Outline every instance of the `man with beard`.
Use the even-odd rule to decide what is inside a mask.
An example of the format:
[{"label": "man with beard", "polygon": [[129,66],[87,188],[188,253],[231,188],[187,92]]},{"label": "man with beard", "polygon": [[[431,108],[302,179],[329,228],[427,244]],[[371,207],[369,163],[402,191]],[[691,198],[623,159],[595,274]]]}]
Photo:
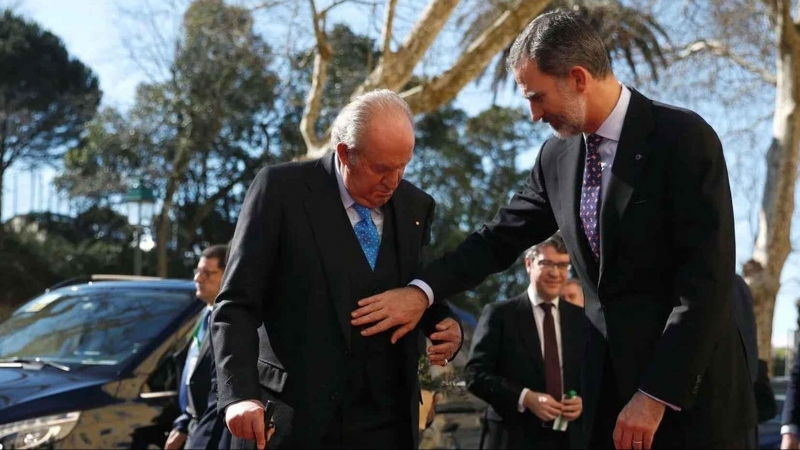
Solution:
[{"label": "man with beard", "polygon": [[507,269],[525,248],[540,242],[560,229],[584,289],[586,314],[590,322],[584,370],[584,417],[591,448],[753,448],[756,420],[754,399],[742,341],[734,319],[732,300],[735,252],[731,195],[721,143],[714,131],[698,114],[654,101],[619,83],[612,73],[607,52],[598,34],[573,12],[557,11],[538,16],[517,38],[506,62],[529,105],[532,119],[549,123],[558,137],[544,142],[525,187],[481,229],[471,235],[453,252],[428,266],[410,286],[363,299],[354,324],[371,324],[368,334],[406,323],[401,317],[386,312],[396,304],[416,304],[418,318],[432,299],[434,304],[481,283],[488,275]]}]

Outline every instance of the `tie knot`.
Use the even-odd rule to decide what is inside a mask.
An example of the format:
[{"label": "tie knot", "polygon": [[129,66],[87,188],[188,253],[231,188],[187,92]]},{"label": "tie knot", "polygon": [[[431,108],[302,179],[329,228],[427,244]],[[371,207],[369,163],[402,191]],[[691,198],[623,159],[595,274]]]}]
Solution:
[{"label": "tie knot", "polygon": [[603,139],[603,137],[597,134],[594,134],[594,133],[587,136],[587,144],[589,151],[596,151],[598,148]]},{"label": "tie knot", "polygon": [[553,307],[553,304],[548,302],[544,302],[539,305],[542,308],[546,314],[550,314]]},{"label": "tie knot", "polygon": [[363,206],[356,203],[355,204],[354,202],[353,207],[358,214],[362,221],[363,220],[369,222],[371,221],[371,210],[368,208]]}]

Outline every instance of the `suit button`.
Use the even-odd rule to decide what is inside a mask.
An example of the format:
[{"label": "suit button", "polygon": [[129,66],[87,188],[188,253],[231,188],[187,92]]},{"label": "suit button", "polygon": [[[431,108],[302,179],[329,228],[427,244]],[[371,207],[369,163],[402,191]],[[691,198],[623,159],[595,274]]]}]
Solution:
[{"label": "suit button", "polygon": [[344,350],[343,353],[343,354],[345,357],[349,356],[349,352],[348,350]]},{"label": "suit button", "polygon": [[336,392],[334,392],[330,397],[331,400],[334,401],[335,401],[338,396],[338,393]]}]

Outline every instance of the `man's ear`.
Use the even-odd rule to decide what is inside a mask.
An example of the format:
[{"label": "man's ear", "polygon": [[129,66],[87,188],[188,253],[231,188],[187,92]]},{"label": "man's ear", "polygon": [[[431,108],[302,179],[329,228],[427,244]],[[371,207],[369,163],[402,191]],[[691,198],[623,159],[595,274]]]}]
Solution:
[{"label": "man's ear", "polygon": [[526,257],[524,259],[526,271],[529,275],[531,271],[531,263],[530,259]]},{"label": "man's ear", "polygon": [[336,152],[339,159],[343,166],[349,166],[349,149],[347,145],[343,143],[338,143],[336,147]]},{"label": "man's ear", "polygon": [[568,82],[573,85],[574,89],[578,92],[582,93],[586,90],[589,77],[591,76],[586,69],[580,66],[575,66],[570,69],[568,76]]}]

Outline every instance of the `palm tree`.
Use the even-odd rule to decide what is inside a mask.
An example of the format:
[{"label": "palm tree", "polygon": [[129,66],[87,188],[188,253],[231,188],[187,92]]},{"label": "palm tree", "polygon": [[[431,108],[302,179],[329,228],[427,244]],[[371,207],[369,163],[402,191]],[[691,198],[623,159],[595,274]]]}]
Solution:
[{"label": "palm tree", "polygon": [[[657,82],[659,69],[664,68],[667,64],[663,49],[669,45],[669,38],[666,32],[653,16],[647,13],[623,4],[618,0],[553,0],[545,11],[551,11],[561,8],[575,11],[597,30],[603,40],[612,61],[624,60],[633,74],[635,81],[639,81],[636,54],[641,55],[641,59],[648,67],[652,78]],[[466,25],[461,41],[462,45],[467,46],[516,2],[526,0],[477,0],[469,12],[458,17],[457,25]],[[506,85],[510,84],[513,89],[512,76],[506,71],[505,62],[513,42],[476,78],[476,83],[481,81],[487,74],[491,74],[491,87],[495,94]]]}]

